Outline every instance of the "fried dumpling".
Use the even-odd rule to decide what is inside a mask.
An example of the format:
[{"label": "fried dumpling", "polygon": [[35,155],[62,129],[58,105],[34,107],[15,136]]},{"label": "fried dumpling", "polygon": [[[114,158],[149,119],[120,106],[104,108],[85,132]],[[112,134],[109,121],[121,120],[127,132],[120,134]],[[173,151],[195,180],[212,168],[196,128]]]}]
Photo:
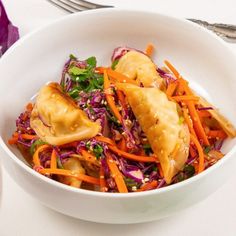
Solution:
[{"label": "fried dumpling", "polygon": [[[82,166],[78,158],[74,157],[70,157],[63,163],[63,167],[67,170],[70,170],[74,172],[72,173],[81,174],[85,174],[85,170]],[[77,178],[65,176],[58,176],[59,181],[65,184],[78,188],[80,188],[82,181],[77,179]]]},{"label": "fried dumpling", "polygon": [[130,51],[121,57],[115,69],[118,72],[125,75],[131,79],[138,81],[138,83],[142,83],[144,87],[158,87],[162,84],[163,80],[159,75],[156,70],[156,66],[148,56],[140,52],[134,51]]},{"label": "fried dumpling", "polygon": [[139,122],[141,127],[146,135],[154,153],[157,155],[164,173],[164,177],[167,183],[170,183],[174,175],[178,173],[183,167],[188,157],[189,151],[190,136],[189,131],[186,125],[179,122],[180,119],[177,110],[176,103],[169,101],[165,93],[157,88],[143,88],[130,84],[117,84],[118,89],[124,92],[136,118]]},{"label": "fried dumpling", "polygon": [[199,103],[204,107],[211,107],[214,109],[208,111],[211,115],[220,125],[226,134],[231,138],[236,137],[236,131],[235,127],[231,124],[229,120],[224,117],[224,116],[220,114],[216,108],[204,99],[205,98],[200,97]]},{"label": "fried dumpling", "polygon": [[51,83],[42,87],[36,99],[36,102],[31,114],[30,123],[31,127],[35,130],[36,134],[43,140],[53,145],[59,145],[71,142],[78,140],[81,140],[93,137],[98,134],[101,128],[99,124],[90,120],[87,116],[85,112],[80,109],[69,96],[62,92],[60,85],[57,83]]}]

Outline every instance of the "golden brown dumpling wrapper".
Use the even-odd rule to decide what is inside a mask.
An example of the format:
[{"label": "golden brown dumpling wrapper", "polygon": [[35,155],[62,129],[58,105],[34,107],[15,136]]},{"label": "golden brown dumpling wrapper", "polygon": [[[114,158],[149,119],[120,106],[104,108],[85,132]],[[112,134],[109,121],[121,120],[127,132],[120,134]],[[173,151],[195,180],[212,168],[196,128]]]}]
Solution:
[{"label": "golden brown dumpling wrapper", "polygon": [[62,92],[60,85],[57,83],[51,83],[46,85],[41,88],[37,97],[36,102],[31,114],[30,123],[31,127],[35,130],[36,134],[44,141],[50,144],[55,145],[60,145],[78,140],[81,140],[91,138],[97,135],[101,128],[99,124],[90,120],[87,116],[85,112],[80,109],[69,96]]},{"label": "golden brown dumpling wrapper", "polygon": [[[72,173],[79,174],[84,174],[86,173],[84,168],[83,168],[79,159],[75,157],[70,157],[63,165],[63,166],[66,170],[70,170],[74,172]],[[74,187],[79,188],[81,187],[82,181],[74,177],[62,176],[59,175],[58,178],[59,182],[69,185]]]},{"label": "golden brown dumpling wrapper", "polygon": [[208,111],[211,115],[219,124],[227,135],[232,138],[236,137],[236,130],[234,126],[232,125],[230,121],[221,114],[219,112],[217,108],[216,108],[211,104],[204,99],[205,98],[200,97],[199,103],[204,107],[211,107],[214,109]]},{"label": "golden brown dumpling wrapper", "polygon": [[169,101],[165,93],[157,88],[143,88],[130,84],[117,84],[117,88],[124,92],[136,118],[147,137],[152,149],[157,156],[163,169],[164,177],[167,183],[170,183],[174,175],[178,173],[184,166],[189,154],[189,147],[190,137],[188,127],[184,124],[180,124],[177,110],[176,103]]},{"label": "golden brown dumpling wrapper", "polygon": [[144,87],[158,87],[162,84],[163,80],[159,75],[156,70],[156,66],[148,56],[140,52],[134,51],[130,51],[121,57],[115,69],[116,71],[125,75],[131,79],[138,81],[138,83],[142,83]]}]

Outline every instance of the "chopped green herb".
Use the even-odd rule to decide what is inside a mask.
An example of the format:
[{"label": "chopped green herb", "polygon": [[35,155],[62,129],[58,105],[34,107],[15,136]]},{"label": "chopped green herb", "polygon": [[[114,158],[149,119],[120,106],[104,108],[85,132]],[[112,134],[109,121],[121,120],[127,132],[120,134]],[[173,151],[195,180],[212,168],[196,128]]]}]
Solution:
[{"label": "chopped green herb", "polygon": [[144,144],[143,147],[144,149],[148,149],[151,148],[150,144]]},{"label": "chopped green herb", "polygon": [[125,176],[124,180],[126,184],[126,186],[130,189],[134,186],[138,187],[137,186],[137,181],[136,183],[133,179],[126,177]]},{"label": "chopped green herb", "polygon": [[206,146],[204,150],[204,153],[207,154],[210,152],[211,148],[211,146]]},{"label": "chopped green herb", "polygon": [[195,168],[191,165],[186,165],[183,170],[183,171],[187,178],[188,178],[192,177],[195,173]]},{"label": "chopped green herb", "polygon": [[86,68],[81,68],[74,65],[70,65],[72,66],[68,69],[68,74],[69,74],[72,81],[74,82],[72,86],[72,89],[70,89],[69,94],[73,99],[77,98],[80,91],[89,92],[97,89],[101,89],[103,88],[103,84],[104,78],[103,80],[103,75],[96,73],[95,72],[96,63],[96,58],[95,57],[91,57],[85,60],[87,64]]},{"label": "chopped green herb", "polygon": [[157,172],[158,170],[157,166],[153,166],[152,170]]},{"label": "chopped green herb", "polygon": [[57,157],[57,165],[59,168],[60,169],[64,169],[64,168],[61,161],[60,157]]},{"label": "chopped green herb", "polygon": [[144,144],[143,147],[144,150],[146,155],[150,155],[148,154],[152,153],[152,149],[150,145],[151,144]]},{"label": "chopped green herb", "polygon": [[107,111],[112,115],[110,116],[109,114],[108,119],[108,120],[113,123],[119,127],[122,125],[120,123],[115,116],[113,114],[109,106],[107,105],[106,107]]},{"label": "chopped green herb", "polygon": [[116,61],[115,59],[112,63],[111,68],[113,70],[115,70],[115,68],[119,61],[119,59],[118,59]]},{"label": "chopped green herb", "polygon": [[76,98],[79,96],[79,90],[76,88],[73,89],[68,93],[71,97],[75,99]]},{"label": "chopped green herb", "polygon": [[103,154],[103,149],[101,145],[97,144],[98,145],[95,145],[93,149],[93,153],[95,154],[96,158],[102,157],[101,156],[102,152]]},{"label": "chopped green herb", "polygon": [[71,53],[69,57],[71,58],[69,59],[77,59],[76,56],[75,56],[72,54]]},{"label": "chopped green herb", "polygon": [[175,182],[177,183],[182,181],[185,180],[185,177],[183,172],[180,172],[176,177],[176,181]]},{"label": "chopped green herb", "polygon": [[90,141],[88,141],[88,143],[87,141],[85,145],[88,150],[89,150],[91,145]]},{"label": "chopped green herb", "polygon": [[184,171],[182,171],[175,176],[173,180],[174,183],[177,183],[187,179],[191,177],[195,174],[195,170],[194,166],[190,165],[186,165],[183,170]]},{"label": "chopped green herb", "polygon": [[31,155],[33,155],[35,152],[36,147],[46,144],[48,144],[40,139],[39,139],[32,143],[31,147],[30,145],[30,150],[29,150]]}]

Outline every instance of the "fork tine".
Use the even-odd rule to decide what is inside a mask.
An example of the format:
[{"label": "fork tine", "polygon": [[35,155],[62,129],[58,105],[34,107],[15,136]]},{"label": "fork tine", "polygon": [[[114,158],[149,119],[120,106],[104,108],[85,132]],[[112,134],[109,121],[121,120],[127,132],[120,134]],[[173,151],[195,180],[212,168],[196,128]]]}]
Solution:
[{"label": "fork tine", "polygon": [[74,13],[79,11],[75,9],[66,4],[63,3],[59,0],[46,0],[51,3],[55,6],[66,11],[70,13]]},{"label": "fork tine", "polygon": [[87,10],[93,9],[92,8],[79,3],[74,0],[56,0],[62,2],[68,6],[72,7],[73,8],[78,11],[82,11]]},{"label": "fork tine", "polygon": [[87,7],[91,9],[102,8],[107,8],[112,7],[114,6],[104,5],[98,4],[90,2],[86,0],[73,0],[73,2],[77,2],[77,3]]},{"label": "fork tine", "polygon": [[96,4],[91,2],[89,2],[85,0],[46,0],[58,7],[70,13],[74,13],[80,11],[88,10],[93,9],[103,8],[114,7],[112,6]]}]

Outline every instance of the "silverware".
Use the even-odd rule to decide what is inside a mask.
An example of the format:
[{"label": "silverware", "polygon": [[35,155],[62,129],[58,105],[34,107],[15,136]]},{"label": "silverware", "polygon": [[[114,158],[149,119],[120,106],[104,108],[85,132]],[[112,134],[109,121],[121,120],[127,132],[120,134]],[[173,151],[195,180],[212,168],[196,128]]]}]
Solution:
[{"label": "silverware", "polygon": [[[188,20],[206,28],[211,31],[215,33],[226,41],[232,43],[236,43],[236,25],[225,24],[219,23],[209,23],[206,21],[204,21],[196,19],[188,19]],[[115,7],[113,6],[104,5],[92,3],[88,1],[84,0],[46,0],[58,7],[70,13],[74,13],[80,11],[95,9],[104,8]]]},{"label": "silverware", "polygon": [[85,0],[47,0],[47,1],[60,8],[70,13],[74,13],[80,11],[96,9],[103,8],[111,8],[114,6],[103,5],[92,3]]},{"label": "silverware", "polygon": [[226,41],[232,43],[236,43],[236,25],[227,24],[219,23],[212,23],[212,24],[205,21],[194,19],[187,19],[202,26],[212,31],[222,38]]}]

